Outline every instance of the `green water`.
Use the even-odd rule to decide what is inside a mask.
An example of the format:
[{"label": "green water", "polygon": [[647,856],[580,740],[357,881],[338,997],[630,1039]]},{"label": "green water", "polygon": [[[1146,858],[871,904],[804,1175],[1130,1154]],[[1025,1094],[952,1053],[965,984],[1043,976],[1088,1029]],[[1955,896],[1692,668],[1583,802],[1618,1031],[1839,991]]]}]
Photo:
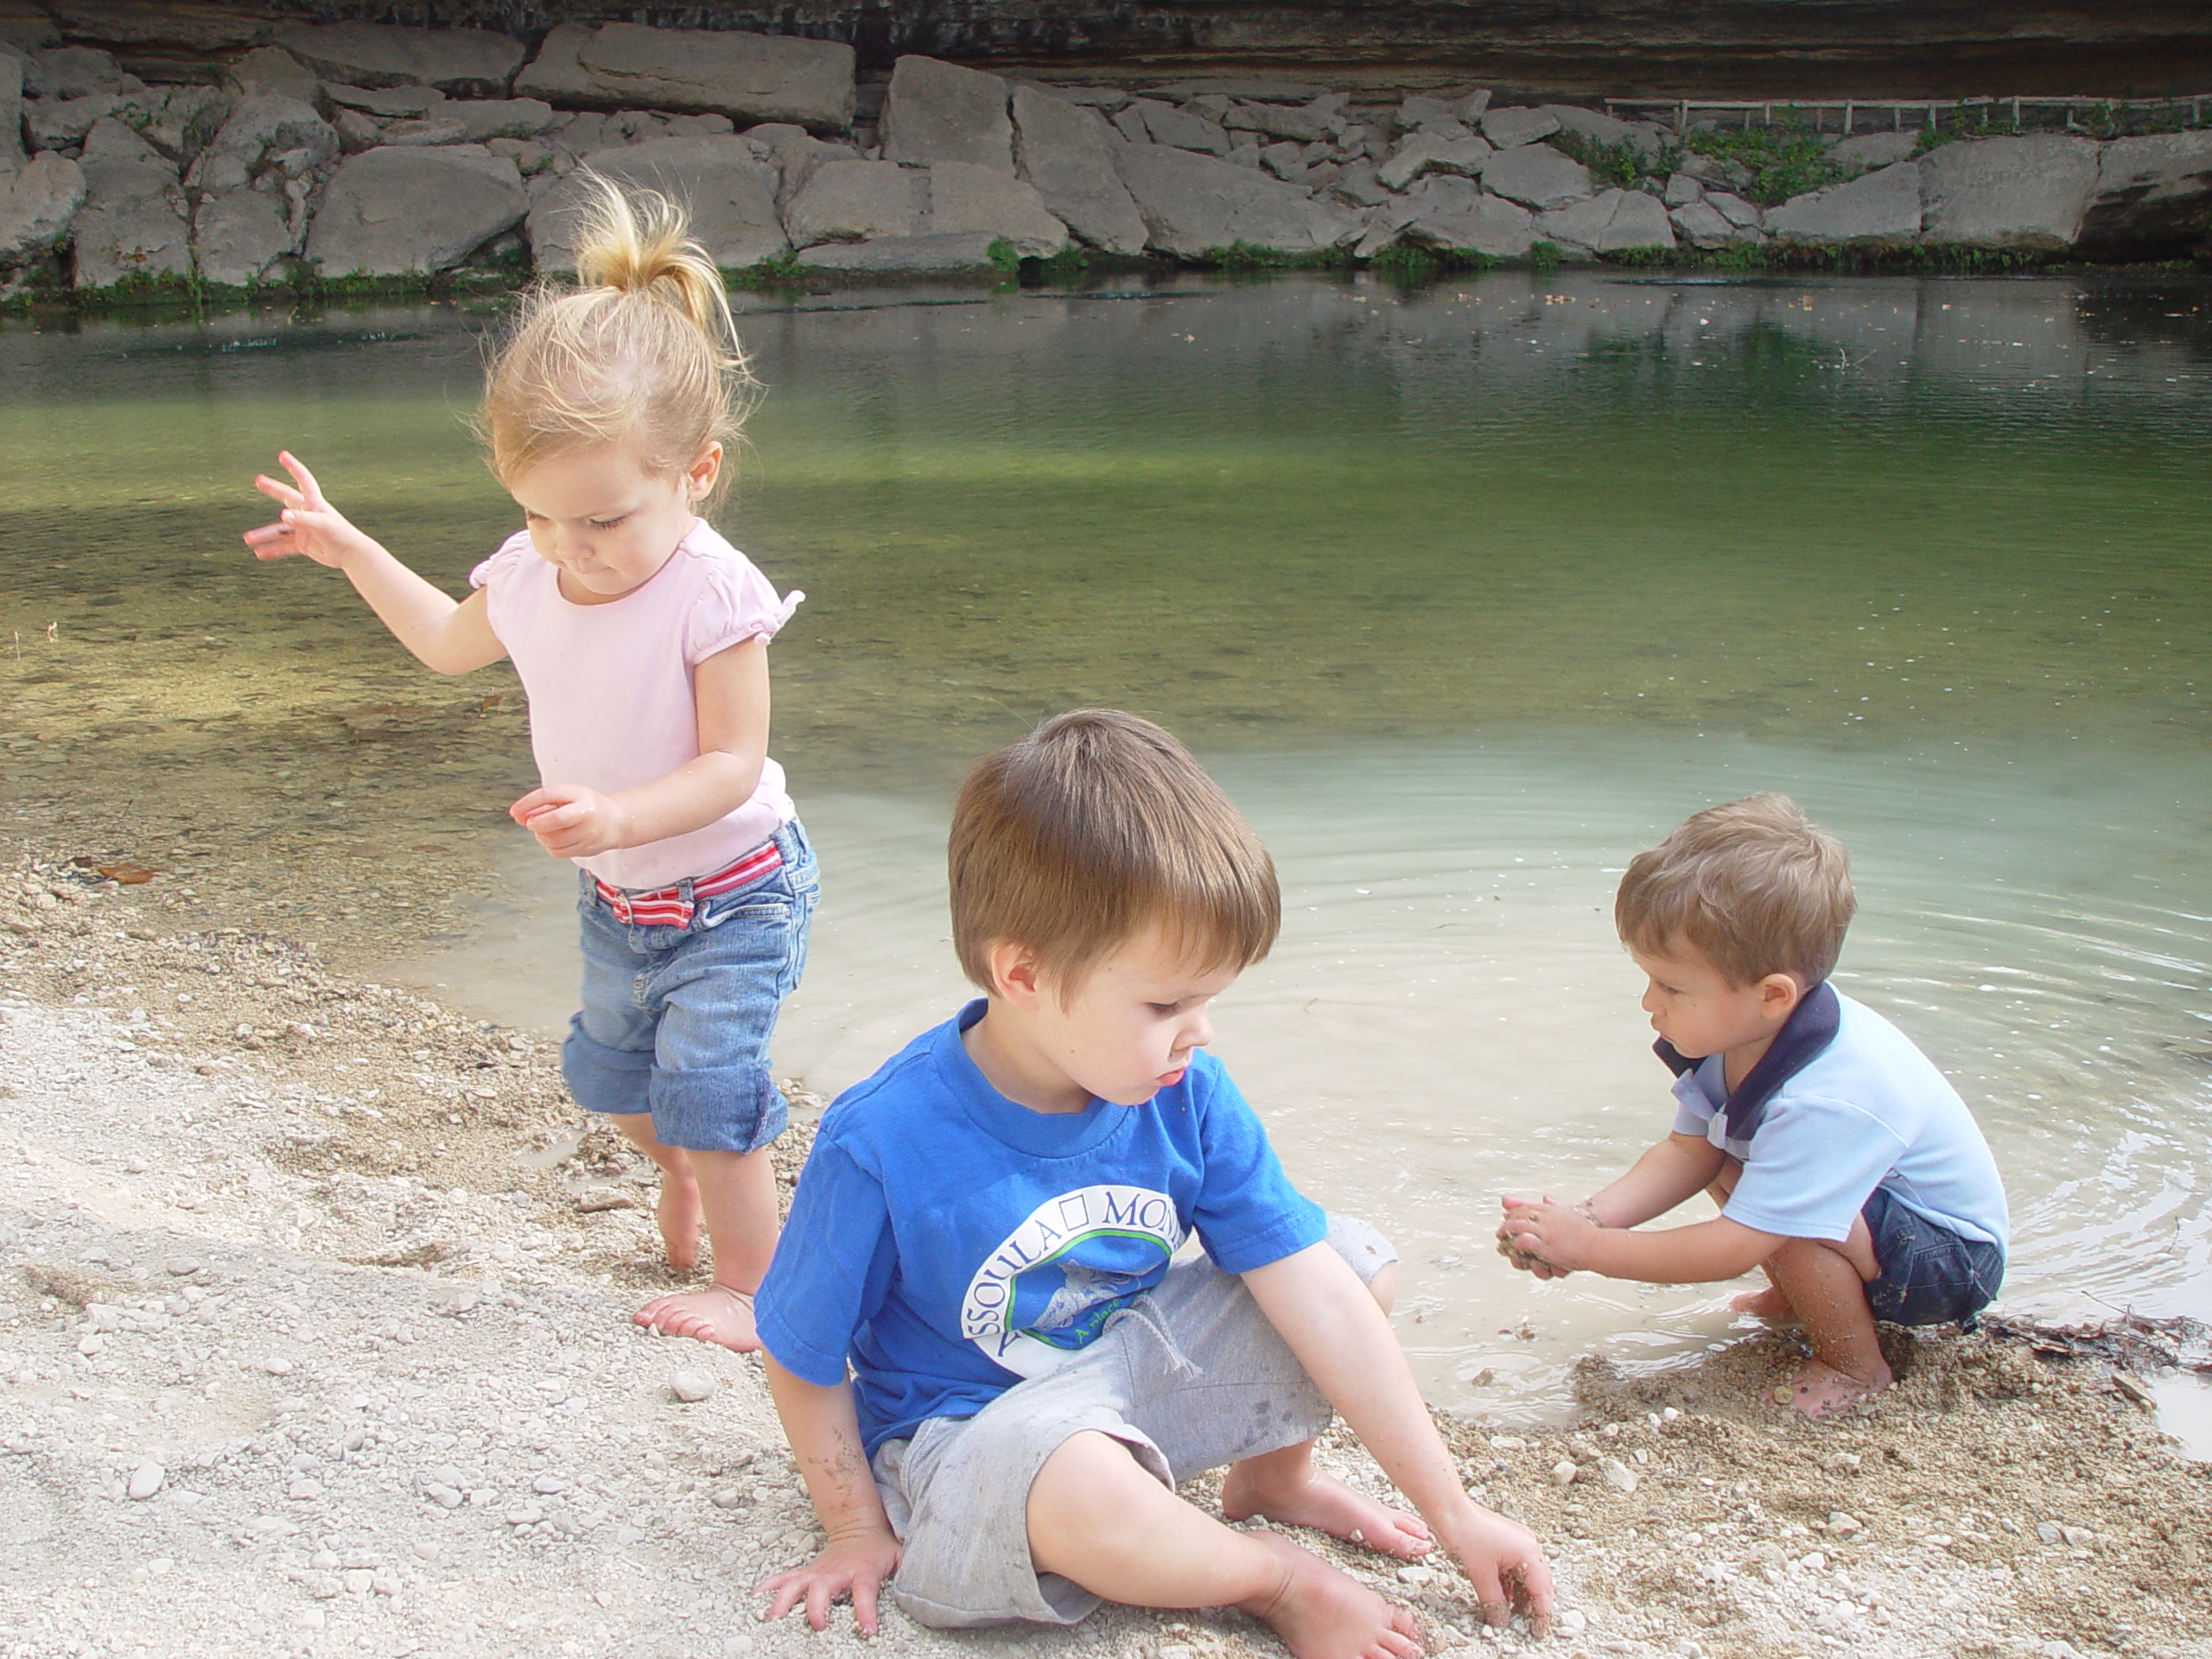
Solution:
[{"label": "green water", "polygon": [[[1497,1185],[1588,1185],[1662,1129],[1664,1097],[1604,909],[1618,865],[1688,810],[1761,786],[1792,788],[1852,842],[1862,886],[1846,987],[1895,1015],[1961,1081],[2005,1164],[2020,1230],[2008,1298],[2050,1309],[2212,1306],[2212,777],[2204,693],[2212,671],[2212,286],[2185,276],[1720,283],[1512,274],[1421,292],[1306,281],[1111,295],[811,298],[746,317],[764,392],[728,531],[779,582],[811,595],[775,649],[777,746],[826,861],[815,963],[787,1018],[779,1059],[822,1087],[849,1083],[962,993],[944,957],[935,876],[946,783],[972,754],[1058,707],[1113,702],[1167,721],[1214,761],[1282,858],[1291,913],[1282,947],[1224,1006],[1222,1052],[1268,1112],[1293,1168],[1334,1203],[1383,1217],[1419,1270],[1403,1327],[1439,1395],[1509,1412],[1550,1401],[1576,1351],[1668,1357],[1726,1330],[1712,1297],[1510,1278],[1482,1243]],[[553,1025],[567,1007],[558,874],[518,845],[500,811],[531,777],[506,671],[438,682],[381,636],[333,572],[255,566],[236,539],[259,515],[246,480],[288,444],[356,519],[451,588],[515,523],[462,434],[488,315],[428,310],[0,334],[0,776],[31,830],[59,823],[188,875],[215,906],[231,876],[335,887],[282,901],[365,960],[399,961],[501,1016]],[[423,939],[423,889],[445,895],[442,943]]]}]

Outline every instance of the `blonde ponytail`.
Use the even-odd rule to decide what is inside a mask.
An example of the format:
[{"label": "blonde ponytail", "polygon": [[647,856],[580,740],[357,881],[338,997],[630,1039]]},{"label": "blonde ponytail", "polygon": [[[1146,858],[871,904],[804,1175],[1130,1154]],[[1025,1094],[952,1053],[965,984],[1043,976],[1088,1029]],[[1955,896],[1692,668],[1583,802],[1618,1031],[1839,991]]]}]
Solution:
[{"label": "blonde ponytail", "polygon": [[510,333],[487,369],[480,429],[495,475],[509,483],[550,457],[606,442],[626,443],[648,472],[683,471],[709,443],[720,441],[727,452],[715,494],[732,478],[744,406],[754,387],[719,270],[704,248],[690,237],[684,208],[657,190],[630,191],[588,169],[574,176],[585,198],[579,205],[576,264],[581,287],[542,284],[525,297]]}]

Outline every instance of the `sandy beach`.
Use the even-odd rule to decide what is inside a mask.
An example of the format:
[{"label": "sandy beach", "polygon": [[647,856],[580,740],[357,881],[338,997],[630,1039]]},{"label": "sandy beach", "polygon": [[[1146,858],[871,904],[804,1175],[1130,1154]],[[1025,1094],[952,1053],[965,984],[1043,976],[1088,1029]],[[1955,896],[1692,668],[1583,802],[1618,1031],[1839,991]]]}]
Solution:
[{"label": "sandy beach", "polygon": [[[629,1311],[671,1280],[658,1264],[645,1170],[568,1105],[550,1045],[354,976],[365,939],[327,937],[317,950],[258,927],[243,904],[185,906],[169,881],[118,886],[41,838],[10,845],[0,896],[6,1296],[0,1312],[0,1654],[761,1655],[859,1651],[847,1612],[818,1638],[796,1621],[762,1626],[750,1586],[811,1548],[813,1527],[753,1359],[636,1331]],[[1696,1366],[1633,1378],[1586,1368],[1578,1421],[1541,1432],[1440,1419],[1471,1488],[1539,1532],[1560,1571],[1563,1615],[1550,1642],[1481,1630],[1455,1572],[1395,1565],[1305,1539],[1424,1613],[1436,1649],[1473,1643],[1569,1655],[2186,1655],[2212,1653],[2212,1465],[2191,1463],[2095,1362],[2053,1360],[1984,1337],[1907,1338],[1894,1354],[1901,1385],[1835,1424],[1808,1425],[1762,1396],[1795,1362],[1788,1339],[1763,1334],[1724,1345]],[[917,1652],[1153,1656],[1281,1653],[1265,1630],[1236,1613],[1159,1617],[1113,1609],[1070,1631],[943,1637],[890,1615],[882,1642]],[[820,1103],[798,1092],[783,1176],[793,1176]],[[1349,1480],[1380,1484],[1357,1448],[1334,1443],[1329,1459]]]}]

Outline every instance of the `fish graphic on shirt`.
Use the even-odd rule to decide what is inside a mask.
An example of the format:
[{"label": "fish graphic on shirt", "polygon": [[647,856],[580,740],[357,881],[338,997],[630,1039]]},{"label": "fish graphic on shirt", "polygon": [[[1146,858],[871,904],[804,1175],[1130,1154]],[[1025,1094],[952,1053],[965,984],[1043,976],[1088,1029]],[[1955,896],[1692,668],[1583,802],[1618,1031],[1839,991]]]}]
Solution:
[{"label": "fish graphic on shirt", "polygon": [[1078,1262],[1065,1259],[1059,1265],[1064,1281],[1024,1333],[1058,1347],[1081,1348],[1095,1338],[1103,1323],[1141,1278],[1139,1274],[1090,1268]]}]

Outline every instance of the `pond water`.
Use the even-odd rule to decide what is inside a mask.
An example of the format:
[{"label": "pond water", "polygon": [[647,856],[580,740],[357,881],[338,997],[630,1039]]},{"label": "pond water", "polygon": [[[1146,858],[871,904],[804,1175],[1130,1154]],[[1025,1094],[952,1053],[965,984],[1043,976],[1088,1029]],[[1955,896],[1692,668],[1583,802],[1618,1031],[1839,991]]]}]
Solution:
[{"label": "pond water", "polygon": [[[1789,790],[1852,845],[1862,902],[1840,982],[1898,1020],[1957,1081],[1996,1145],[2015,1204],[2010,1306],[2047,1314],[2212,1310],[2212,766],[2204,695],[2212,680],[2212,284],[2180,276],[1748,282],[1502,274],[1423,291],[1308,280],[1067,295],[916,293],[754,302],[745,326],[765,388],[728,531],[779,582],[811,596],[776,648],[778,743],[826,868],[812,965],[779,1038],[779,1067],[834,1092],[964,995],[944,940],[940,863],[948,785],[967,759],[1059,707],[1112,702],[1162,718],[1193,742],[1270,841],[1287,886],[1284,939],[1221,1003],[1218,1046],[1310,1190],[1392,1230],[1410,1266],[1399,1324],[1434,1399],[1510,1420],[1555,1411],[1579,1354],[1665,1363],[1728,1334],[1721,1295],[1510,1274],[1488,1242],[1501,1187],[1583,1193],[1665,1128],[1668,1100],[1608,906],[1625,858],[1697,807],[1766,786]],[[556,1030],[570,996],[565,880],[498,817],[530,775],[506,671],[443,683],[411,667],[327,571],[255,568],[235,538],[257,516],[245,481],[282,442],[309,460],[335,501],[437,580],[455,587],[513,518],[463,436],[486,317],[442,308],[0,336],[0,777],[49,817],[123,821],[180,861],[346,871],[357,956],[497,1018]],[[471,921],[435,945],[410,930],[405,889],[430,876]]]}]

